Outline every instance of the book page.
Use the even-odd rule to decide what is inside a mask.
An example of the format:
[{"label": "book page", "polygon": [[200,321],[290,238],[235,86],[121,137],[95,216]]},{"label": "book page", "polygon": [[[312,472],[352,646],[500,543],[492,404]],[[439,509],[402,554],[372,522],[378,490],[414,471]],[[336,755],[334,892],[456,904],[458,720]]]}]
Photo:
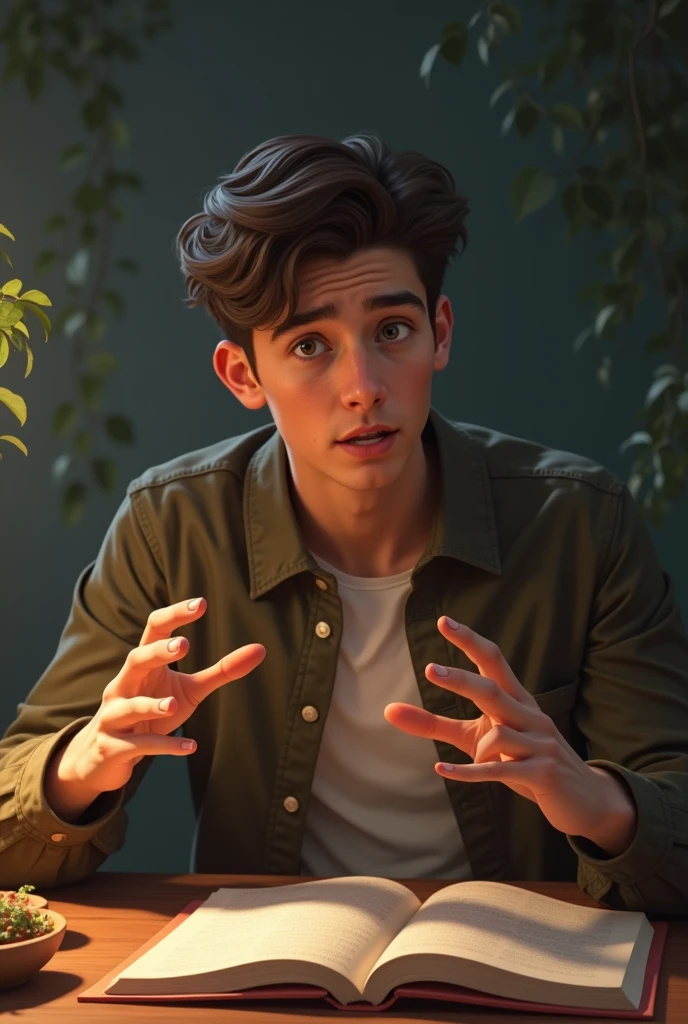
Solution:
[{"label": "book page", "polygon": [[185,977],[266,960],[297,960],[324,965],[346,976],[361,990],[370,969],[386,945],[420,907],[420,900],[406,887],[394,881],[370,876],[351,876],[281,886],[217,889],[177,928],[122,972],[118,977],[159,979]]},{"label": "book page", "polygon": [[445,887],[429,898],[402,932],[395,937],[381,955],[376,968],[395,958],[411,954],[442,954],[476,961],[528,977],[574,985],[620,987],[644,914],[583,907],[501,883],[467,881]]}]

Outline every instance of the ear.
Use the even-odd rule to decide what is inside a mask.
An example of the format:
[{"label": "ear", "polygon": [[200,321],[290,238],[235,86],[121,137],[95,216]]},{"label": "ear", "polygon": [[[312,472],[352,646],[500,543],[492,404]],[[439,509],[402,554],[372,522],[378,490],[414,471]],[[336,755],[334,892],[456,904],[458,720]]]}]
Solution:
[{"label": "ear", "polygon": [[453,315],[450,301],[447,296],[441,295],[438,300],[436,308],[435,321],[436,348],[433,369],[438,370],[444,369],[448,363],[451,345],[453,325]]},{"label": "ear", "polygon": [[213,357],[213,366],[218,377],[222,382],[247,409],[258,409],[265,405],[267,400],[260,384],[256,381],[243,348],[224,338],[216,347]]}]

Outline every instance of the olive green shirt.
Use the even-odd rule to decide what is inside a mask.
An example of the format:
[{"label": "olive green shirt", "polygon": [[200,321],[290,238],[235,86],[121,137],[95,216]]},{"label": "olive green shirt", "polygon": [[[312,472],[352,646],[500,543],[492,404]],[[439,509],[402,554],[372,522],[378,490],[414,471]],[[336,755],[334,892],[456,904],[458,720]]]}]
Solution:
[{"label": "olive green shirt", "polygon": [[[444,780],[474,878],[494,880],[576,880],[584,893],[613,907],[679,916],[688,914],[688,640],[676,606],[671,577],[661,569],[649,533],[625,484],[589,459],[476,425],[449,421],[431,407],[422,443],[436,446],[441,472],[441,497],[426,549],[414,568],[405,609],[405,631],[423,706],[433,713],[465,720],[481,715],[474,702],[428,682],[424,671],[430,661],[475,671],[475,664],[438,632],[437,619],[447,614],[497,644],[513,671],[583,760],[621,775],[637,807],[637,832],[628,849],[613,858],[585,838],[563,834],[551,826],[536,804],[499,783]],[[70,614],[53,657],[0,742],[0,889],[30,882],[40,888],[76,882],[95,871],[126,840],[126,808],[152,761],[144,756],[124,789],[101,795],[75,825],[64,822],[46,804],[41,787],[52,750],[96,714],[105,685],[119,672],[129,651],[139,644],[151,610],[200,595],[208,607],[197,621],[177,631],[190,639],[189,653],[176,665],[184,672],[197,672],[249,642],[266,646],[265,660],[247,676],[215,690],[181,728],[198,743],[187,762],[197,822],[191,871],[299,875],[301,846],[318,749],[332,693],[343,621],[336,579],[317,564],[305,546],[290,501],[290,473],[283,440],[273,423],[152,467],[130,483],[95,560],[77,578]],[[467,763],[470,759],[452,744],[434,740],[439,760]]]}]

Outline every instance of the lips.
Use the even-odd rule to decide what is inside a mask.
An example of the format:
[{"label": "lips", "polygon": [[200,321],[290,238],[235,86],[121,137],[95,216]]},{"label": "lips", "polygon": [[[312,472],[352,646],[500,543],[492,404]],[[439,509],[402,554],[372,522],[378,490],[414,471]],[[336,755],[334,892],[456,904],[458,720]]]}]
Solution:
[{"label": "lips", "polygon": [[[379,440],[383,439],[391,434],[398,432],[397,429],[393,431],[381,431],[375,432],[374,437]],[[341,441],[337,441],[336,443],[345,444],[357,441],[360,438],[365,438],[365,435],[358,435],[351,438]]]}]

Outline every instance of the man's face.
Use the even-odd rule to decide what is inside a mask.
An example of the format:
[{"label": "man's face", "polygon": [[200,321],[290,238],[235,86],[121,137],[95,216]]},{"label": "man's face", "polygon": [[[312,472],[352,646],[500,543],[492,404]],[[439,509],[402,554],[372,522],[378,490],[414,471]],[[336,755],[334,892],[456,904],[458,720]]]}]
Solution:
[{"label": "man's face", "polygon": [[[436,310],[437,351],[434,344],[424,289],[409,255],[389,247],[357,252],[344,262],[321,258],[304,265],[300,275],[297,315],[333,303],[337,314],[335,319],[320,318],[290,327],[282,317],[276,329],[253,331],[255,358],[261,385],[256,384],[241,349],[223,340],[215,354],[215,370],[245,406],[256,409],[267,402],[288,451],[293,472],[316,483],[316,478],[330,478],[355,489],[366,490],[386,485],[399,475],[417,446],[428,416],[433,372],[447,365],[453,320],[449,300],[442,295]],[[379,457],[359,460],[336,441],[357,427],[382,422],[399,431],[389,452]],[[423,309],[409,301],[366,310],[363,301],[374,296],[409,291],[421,301]],[[229,345],[228,357],[219,355],[221,348]],[[246,364],[239,368],[237,358]]]}]

